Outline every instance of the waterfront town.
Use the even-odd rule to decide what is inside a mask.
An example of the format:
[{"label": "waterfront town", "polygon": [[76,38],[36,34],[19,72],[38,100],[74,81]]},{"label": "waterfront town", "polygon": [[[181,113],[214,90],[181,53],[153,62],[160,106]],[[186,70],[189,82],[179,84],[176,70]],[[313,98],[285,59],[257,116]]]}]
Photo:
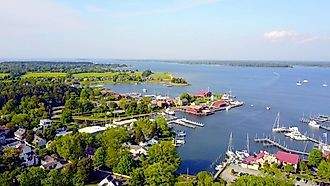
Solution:
[{"label": "waterfront town", "polygon": [[[37,78],[19,80],[16,90],[10,90],[15,86],[7,86],[16,81],[6,83],[2,82],[5,90],[2,94],[4,100],[1,112],[1,141],[2,180],[9,185],[36,185],[49,183],[63,185],[76,185],[89,183],[99,185],[152,185],[173,184],[180,185],[188,183],[203,185],[207,182],[217,185],[233,184],[259,178],[253,176],[263,176],[267,177],[275,175],[286,179],[274,178],[274,182],[289,185],[315,185],[319,183],[327,183],[329,179],[329,158],[330,148],[326,140],[322,141],[312,138],[301,139],[296,137],[302,136],[296,127],[286,128],[279,123],[279,114],[275,121],[272,131],[282,133],[296,140],[310,140],[319,145],[310,152],[305,152],[289,149],[270,137],[254,138],[254,142],[277,147],[279,150],[274,154],[263,150],[259,152],[249,152],[249,140],[247,136],[247,148],[241,151],[232,149],[232,133],[229,138],[226,157],[214,167],[215,173],[203,171],[196,176],[187,174],[175,174],[180,164],[180,158],[176,153],[176,148],[184,148],[186,134],[184,130],[175,130],[174,125],[194,129],[204,127],[208,123],[201,123],[185,118],[180,118],[175,115],[180,112],[199,117],[207,117],[218,112],[229,112],[236,107],[244,106],[244,102],[237,99],[231,92],[217,93],[203,89],[195,93],[184,93],[174,98],[164,95],[148,94],[148,90],[144,89],[140,92],[118,93],[101,85],[87,85],[65,81],[55,78]],[[317,122],[319,126],[330,120],[326,115],[308,118],[301,118],[303,123]],[[48,91],[48,98],[43,97],[44,93],[30,94],[34,87]],[[7,92],[20,91],[16,93],[20,97],[5,97]],[[55,85],[63,92],[55,93],[56,89],[41,88]],[[154,177],[165,177],[167,180],[154,180]],[[165,165],[169,166],[167,172],[162,172]],[[19,102],[18,107],[13,102]]]}]

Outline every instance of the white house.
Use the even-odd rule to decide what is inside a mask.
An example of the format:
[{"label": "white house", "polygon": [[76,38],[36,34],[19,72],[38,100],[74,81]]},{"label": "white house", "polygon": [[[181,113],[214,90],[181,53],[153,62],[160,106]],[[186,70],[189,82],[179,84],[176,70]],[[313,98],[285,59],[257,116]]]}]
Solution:
[{"label": "white house", "polygon": [[39,125],[44,128],[44,129],[49,127],[50,125],[51,127],[52,121],[49,119],[44,119],[40,120],[40,121]]},{"label": "white house", "polygon": [[121,181],[114,178],[110,175],[108,176],[101,181],[98,185],[99,186],[120,186],[122,185]]},{"label": "white house", "polygon": [[18,128],[20,129],[16,130],[14,134],[15,138],[15,139],[19,140],[23,140],[24,139],[26,134],[26,130],[22,128]]}]

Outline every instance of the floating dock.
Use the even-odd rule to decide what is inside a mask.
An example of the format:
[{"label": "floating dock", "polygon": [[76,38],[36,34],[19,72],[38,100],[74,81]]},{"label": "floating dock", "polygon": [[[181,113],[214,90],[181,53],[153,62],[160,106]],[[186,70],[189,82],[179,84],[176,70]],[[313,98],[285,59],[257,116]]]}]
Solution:
[{"label": "floating dock", "polygon": [[277,142],[269,137],[266,137],[262,138],[255,138],[254,141],[258,143],[266,143],[264,144],[274,146],[276,147],[287,152],[296,153],[294,154],[304,155],[308,156],[309,154],[309,153],[296,150],[287,148],[286,146],[282,145],[278,142]]},{"label": "floating dock", "polygon": [[182,121],[189,124],[195,125],[200,127],[204,127],[204,125],[205,124],[196,122],[186,119],[187,118],[182,118],[181,121]]},{"label": "floating dock", "polygon": [[[307,124],[311,121],[311,119],[303,118],[302,119],[301,117],[300,122]],[[330,131],[330,127],[325,126],[320,124],[321,123],[318,123],[319,127],[320,128],[325,130]]]},{"label": "floating dock", "polygon": [[183,122],[181,119],[175,119],[177,120],[173,120],[169,122],[172,123],[183,126],[191,128],[194,128],[192,129],[196,128],[196,126],[188,123]]}]

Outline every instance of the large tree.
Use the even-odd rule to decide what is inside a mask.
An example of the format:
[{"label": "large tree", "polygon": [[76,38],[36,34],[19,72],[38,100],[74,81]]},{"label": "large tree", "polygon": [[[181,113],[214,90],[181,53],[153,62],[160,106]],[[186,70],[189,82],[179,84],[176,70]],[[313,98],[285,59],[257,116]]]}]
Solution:
[{"label": "large tree", "polygon": [[119,162],[116,167],[114,167],[113,171],[117,173],[124,174],[124,175],[128,175],[133,171],[134,167],[134,159],[133,161],[132,156],[131,154],[127,154],[123,156],[122,156]]},{"label": "large tree", "polygon": [[330,180],[330,161],[328,161],[322,160],[318,167],[317,175],[322,178],[328,180]]},{"label": "large tree", "polygon": [[320,150],[316,149],[311,149],[313,150],[309,153],[308,162],[309,165],[317,167],[319,165],[323,158],[323,154]]}]

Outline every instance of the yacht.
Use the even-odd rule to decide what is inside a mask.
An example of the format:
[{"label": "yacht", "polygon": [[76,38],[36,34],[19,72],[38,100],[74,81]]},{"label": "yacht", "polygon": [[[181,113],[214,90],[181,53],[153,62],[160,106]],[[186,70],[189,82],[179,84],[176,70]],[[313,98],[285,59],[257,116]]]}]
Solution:
[{"label": "yacht", "polygon": [[304,78],[303,83],[308,83],[309,82],[306,78],[305,80]]},{"label": "yacht", "polygon": [[318,124],[317,123],[315,120],[310,120],[312,121],[309,121],[308,125],[315,128],[319,128],[321,126]]},{"label": "yacht", "polygon": [[295,84],[298,86],[301,86],[302,85],[301,81],[299,81]]},{"label": "yacht", "polygon": [[185,140],[183,139],[177,139],[176,142],[176,144],[181,145],[185,144]]},{"label": "yacht", "polygon": [[243,160],[250,155],[245,151],[235,151],[235,153],[239,160]]},{"label": "yacht", "polygon": [[328,84],[324,83],[323,82],[322,87],[327,87],[327,85]]},{"label": "yacht", "polygon": [[174,111],[169,109],[168,107],[165,111],[166,114],[171,115],[175,115],[175,112]]},{"label": "yacht", "polygon": [[307,137],[300,133],[297,127],[292,127],[288,129],[291,129],[291,132],[284,134],[285,136],[298,141],[307,141],[308,139]]}]

